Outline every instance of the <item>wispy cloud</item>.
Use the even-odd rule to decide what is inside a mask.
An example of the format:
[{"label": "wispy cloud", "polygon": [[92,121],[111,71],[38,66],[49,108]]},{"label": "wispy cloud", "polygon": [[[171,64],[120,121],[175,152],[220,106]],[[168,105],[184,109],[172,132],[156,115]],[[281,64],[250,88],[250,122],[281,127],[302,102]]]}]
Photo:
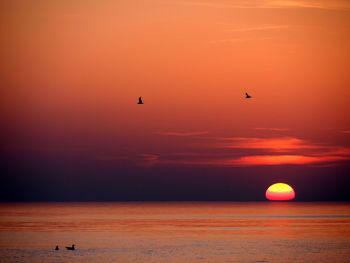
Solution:
[{"label": "wispy cloud", "polygon": [[[236,36],[231,36],[226,38],[213,40],[209,42],[214,44],[217,43],[230,44],[252,42],[252,41],[257,42],[263,42],[267,40],[275,39],[275,37],[267,36],[261,36],[245,35],[244,37],[235,35]],[[230,34],[239,33],[247,33],[259,31],[264,32],[264,31],[279,30],[283,30],[289,28],[289,26],[287,25],[257,25],[255,26],[251,26],[247,27],[247,26],[236,27],[225,30],[226,33],[232,33]]]},{"label": "wispy cloud", "polygon": [[259,31],[276,30],[285,29],[290,27],[287,25],[261,25],[263,26],[247,27],[243,27],[235,28],[228,30],[231,32],[242,32]]},{"label": "wispy cloud", "polygon": [[261,138],[239,137],[235,137],[231,138],[217,138],[221,141],[226,141],[217,144],[216,147],[227,148],[255,149],[263,149],[271,151],[279,152],[284,151],[295,149],[315,149],[324,148],[324,146],[317,145],[304,140],[292,137],[270,138]]},{"label": "wispy cloud", "polygon": [[177,132],[167,131],[169,132],[165,131],[159,131],[161,132],[156,132],[156,134],[168,136],[194,136],[205,135],[209,133],[206,131],[202,131],[186,132]]},{"label": "wispy cloud", "polygon": [[281,132],[287,131],[290,129],[284,128],[266,128],[260,127],[262,128],[253,128],[256,130],[272,131],[276,131]]},{"label": "wispy cloud", "polygon": [[[350,147],[326,144],[294,137],[275,137],[269,138],[247,137],[216,137],[202,136],[200,142],[197,141],[185,147],[175,147],[181,151],[172,152],[161,150],[160,153],[146,153],[126,152],[125,155],[101,155],[96,157],[97,160],[104,161],[109,161],[124,162],[143,167],[150,167],[166,165],[175,166],[232,166],[236,167],[253,166],[292,165],[325,166],[339,165],[339,164],[350,161]],[[165,135],[178,136],[189,136],[207,134],[207,132],[193,132],[179,133],[167,132]],[[202,140],[207,142],[203,144]]]},{"label": "wispy cloud", "polygon": [[241,43],[248,42],[254,39],[250,38],[228,38],[226,39],[219,39],[210,41],[210,43],[214,44],[219,43],[219,44],[221,43],[225,44],[225,43],[229,44],[236,43]]},{"label": "wispy cloud", "polygon": [[[301,165],[306,164],[325,163],[341,161],[348,160],[350,159],[350,157],[338,156],[324,156],[320,157],[316,156],[292,155],[257,155],[255,156],[247,156],[239,158],[232,160],[232,165],[248,166],[261,165],[279,165],[294,164]],[[228,165],[230,164],[228,161]]]},{"label": "wispy cloud", "polygon": [[350,148],[342,147],[331,147],[324,151],[319,151],[312,153],[315,155],[321,156],[326,155],[346,156],[350,156]]},{"label": "wispy cloud", "polygon": [[293,165],[333,165],[341,162],[350,160],[350,148],[328,145],[292,137],[262,138],[236,137],[227,137],[222,138],[212,138],[205,146],[207,149],[205,153],[194,150],[195,152],[171,154],[164,156],[158,165],[174,165],[231,166],[250,166]]},{"label": "wispy cloud", "polygon": [[202,7],[219,8],[236,8],[240,9],[253,8],[266,8],[264,2],[260,4],[254,1],[246,1],[239,3],[240,2],[235,3],[225,2],[226,1],[221,2],[215,1],[184,1],[180,2],[176,2],[176,4],[180,4],[194,6]]},{"label": "wispy cloud", "polygon": [[151,167],[157,165],[160,161],[160,156],[157,154],[144,153],[140,154],[135,154],[127,153],[124,155],[99,155],[95,157],[96,160],[103,161],[119,161],[124,162],[131,163],[138,166],[149,167]]},{"label": "wispy cloud", "polygon": [[344,130],[342,131],[341,132],[341,133],[350,134],[350,130]]},{"label": "wispy cloud", "polygon": [[309,1],[301,0],[273,0],[268,2],[268,6],[269,5],[281,8],[311,8],[318,9],[339,10],[350,10],[350,5],[349,1],[345,0],[334,0],[330,1],[320,0],[307,0]]},{"label": "wispy cloud", "polygon": [[147,167],[151,167],[159,163],[160,161],[160,156],[156,154],[141,154],[140,156],[141,158],[138,164],[141,166]]},{"label": "wispy cloud", "polygon": [[345,0],[331,0],[333,1],[317,0],[266,0],[256,1],[258,0],[245,1],[235,1],[234,2],[228,1],[190,1],[176,2],[177,4],[181,4],[202,7],[216,8],[231,9],[274,9],[297,8],[321,9],[332,10],[350,10],[350,5],[349,1]]},{"label": "wispy cloud", "polygon": [[219,43],[228,44],[232,44],[237,43],[237,44],[249,42],[253,41],[256,42],[270,40],[275,38],[271,37],[242,37],[244,38],[238,37],[233,37],[235,38],[231,38],[219,39],[210,41],[210,43],[214,44]]},{"label": "wispy cloud", "polygon": [[96,156],[97,161],[98,160],[105,161],[112,161],[122,160],[126,160],[130,159],[126,156],[122,156],[110,155],[100,155]]},{"label": "wispy cloud", "polygon": [[183,160],[168,160],[164,161],[164,164],[190,165],[216,166],[260,166],[283,165],[297,165],[318,164],[331,163],[348,160],[350,159],[350,156],[325,156],[319,157],[315,156],[293,155],[255,155],[251,156],[246,156],[237,158],[219,159],[195,160],[181,159]]}]

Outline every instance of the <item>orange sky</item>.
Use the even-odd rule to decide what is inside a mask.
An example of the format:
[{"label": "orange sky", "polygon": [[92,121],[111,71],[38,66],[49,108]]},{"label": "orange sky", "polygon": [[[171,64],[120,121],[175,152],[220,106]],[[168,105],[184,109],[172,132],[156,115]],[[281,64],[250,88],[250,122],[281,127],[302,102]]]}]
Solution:
[{"label": "orange sky", "polygon": [[[266,164],[305,164],[349,159],[350,98],[350,55],[349,51],[350,5],[349,1],[312,1],[292,0],[288,1],[162,0],[119,0],[93,0],[89,1],[75,0],[29,1],[13,0],[3,4],[1,10],[2,23],[5,27],[1,37],[5,44],[2,48],[2,115],[7,138],[4,147],[17,150],[78,152],[99,160],[122,160],[130,158],[147,165],[170,164],[257,165]],[[138,96],[143,96],[145,105],[136,105]],[[283,151],[275,157],[276,142]],[[246,91],[254,97],[249,100],[243,99]],[[229,138],[234,138],[234,147],[227,146]],[[241,153],[227,151],[239,148]],[[218,146],[223,139],[227,145]],[[212,156],[201,157],[204,152]]]}]

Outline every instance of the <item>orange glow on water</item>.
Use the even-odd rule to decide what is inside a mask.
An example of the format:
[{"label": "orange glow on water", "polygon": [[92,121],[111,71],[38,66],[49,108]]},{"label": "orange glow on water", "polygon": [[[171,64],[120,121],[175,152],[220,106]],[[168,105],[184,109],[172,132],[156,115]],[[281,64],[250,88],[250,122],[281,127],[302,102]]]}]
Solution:
[{"label": "orange glow on water", "polygon": [[269,200],[278,201],[293,200],[295,197],[295,192],[293,188],[287,184],[281,183],[276,183],[272,185],[266,190],[266,198]]}]

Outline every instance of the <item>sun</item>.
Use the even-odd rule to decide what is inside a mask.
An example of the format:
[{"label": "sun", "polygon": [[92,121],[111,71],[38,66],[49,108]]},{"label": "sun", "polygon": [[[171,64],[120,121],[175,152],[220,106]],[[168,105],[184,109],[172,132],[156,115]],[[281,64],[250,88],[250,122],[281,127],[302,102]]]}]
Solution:
[{"label": "sun", "polygon": [[268,200],[279,201],[293,200],[295,197],[295,192],[293,188],[289,185],[284,183],[276,183],[272,185],[266,190],[266,191],[265,195]]}]

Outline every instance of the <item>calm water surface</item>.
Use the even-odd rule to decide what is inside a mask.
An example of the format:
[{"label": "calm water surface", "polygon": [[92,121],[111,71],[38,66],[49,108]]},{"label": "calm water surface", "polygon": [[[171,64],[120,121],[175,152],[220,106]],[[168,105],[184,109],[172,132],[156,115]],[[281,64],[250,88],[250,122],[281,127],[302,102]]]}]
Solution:
[{"label": "calm water surface", "polygon": [[[0,204],[0,263],[28,262],[32,263],[43,262],[83,262],[87,263],[126,262],[182,262],[298,262],[350,262],[350,203],[246,203],[187,202],[183,203],[42,203],[20,204]],[[74,243],[78,246],[76,251],[68,251],[63,248]],[[61,246],[59,251],[53,250],[56,245]]]}]

